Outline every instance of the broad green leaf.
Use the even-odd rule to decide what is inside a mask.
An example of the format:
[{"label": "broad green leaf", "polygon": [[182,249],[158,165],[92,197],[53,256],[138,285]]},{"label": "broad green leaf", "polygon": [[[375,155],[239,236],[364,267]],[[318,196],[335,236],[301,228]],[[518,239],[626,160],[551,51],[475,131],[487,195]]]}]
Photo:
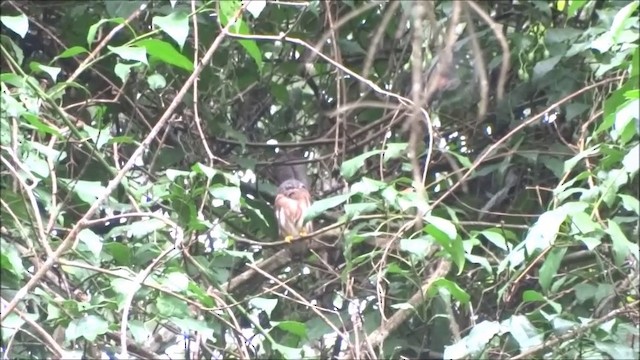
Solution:
[{"label": "broad green leaf", "polygon": [[0,238],[1,251],[0,256],[1,259],[0,264],[0,268],[4,269],[9,271],[18,277],[18,279],[22,279],[26,273],[21,257],[18,251],[13,244],[7,242],[4,238]]},{"label": "broad green leaf", "polygon": [[29,29],[29,23],[28,18],[25,14],[21,14],[16,16],[0,16],[0,21],[1,23],[24,39]]},{"label": "broad green leaf", "polygon": [[109,254],[115,261],[116,265],[123,266],[129,266],[131,263],[131,252],[128,246],[118,242],[109,242],[104,244],[103,248],[105,249],[105,252]]},{"label": "broad green leaf", "polygon": [[159,315],[167,317],[174,317],[185,318],[189,316],[188,304],[182,300],[172,296],[166,295],[164,293],[160,293],[155,303]]},{"label": "broad green leaf", "polygon": [[87,315],[71,321],[67,327],[65,334],[67,341],[72,341],[82,337],[91,342],[95,341],[98,336],[106,333],[109,329],[109,323],[103,318],[96,315]]},{"label": "broad green leaf", "polygon": [[91,48],[91,46],[94,40],[95,40],[95,36],[99,28],[102,24],[111,22],[117,25],[124,23],[125,19],[123,18],[115,18],[113,19],[102,19],[95,24],[90,27],[87,33],[87,43],[89,48]]},{"label": "broad green leaf", "polygon": [[[190,72],[194,70],[193,63],[188,58],[179,52],[169,43],[161,40],[153,39],[146,39],[137,42],[136,45],[138,45],[145,49],[147,54],[168,64],[176,66]],[[146,61],[146,57],[144,63]]]},{"label": "broad green leaf", "polygon": [[92,230],[85,228],[78,233],[78,237],[80,241],[86,245],[89,251],[93,254],[96,259],[99,259],[102,249],[103,243],[101,237],[95,234]]},{"label": "broad green leaf", "polygon": [[400,250],[408,252],[415,256],[419,259],[423,259],[427,255],[429,250],[433,245],[433,241],[427,238],[418,238],[414,239],[400,239]]},{"label": "broad green leaf", "polygon": [[30,69],[36,73],[43,72],[49,75],[55,84],[57,81],[58,75],[60,74],[61,70],[62,69],[58,67],[54,67],[43,65],[34,61],[33,61],[29,63],[29,65]]},{"label": "broad green leaf", "polygon": [[307,328],[305,324],[300,322],[294,321],[280,321],[282,322],[277,322],[276,326],[281,329],[285,331],[301,338],[306,338],[307,334]]},{"label": "broad green leaf", "polygon": [[634,349],[627,345],[616,341],[595,341],[594,344],[597,349],[606,354],[612,359],[630,359],[638,357],[637,353],[637,349],[638,348]]},{"label": "broad green leaf", "polygon": [[623,166],[626,171],[630,174],[634,174],[639,171],[640,165],[640,145],[636,144],[627,154],[622,161]]},{"label": "broad green leaf", "polygon": [[408,146],[408,143],[388,143],[385,148],[384,153],[384,160],[385,162],[392,159],[398,158],[402,156],[406,150]]},{"label": "broad green leaf", "polygon": [[572,0],[569,2],[568,13],[569,18],[570,18],[576,15],[579,10],[587,3],[587,0]]},{"label": "broad green leaf", "polygon": [[73,57],[73,56],[84,53],[88,53],[88,50],[80,46],[74,46],[72,47],[67,49],[57,56],[51,61],[51,63],[55,62],[55,60]]},{"label": "broad green leaf", "polygon": [[276,343],[272,343],[271,345],[273,349],[282,355],[284,359],[289,360],[295,360],[303,358],[302,355],[303,353],[301,348],[295,348],[281,345]]},{"label": "broad green leaf", "polygon": [[64,184],[72,191],[76,193],[82,201],[89,204],[93,204],[101,194],[105,191],[105,187],[99,182],[95,181],[73,180],[60,178],[59,180]]},{"label": "broad green leaf", "polygon": [[612,220],[608,220],[608,227],[605,231],[610,235],[612,242],[613,248],[614,262],[616,266],[621,266],[624,262],[629,254],[631,253],[635,256],[637,261],[640,256],[638,253],[639,249],[637,244],[634,244],[630,242],[622,231],[618,224]]},{"label": "broad green leaf", "polygon": [[354,195],[357,194],[362,194],[367,195],[380,190],[387,187],[386,183],[369,178],[363,177],[360,181],[353,184],[350,188],[350,194]]},{"label": "broad green leaf", "polygon": [[111,139],[111,132],[108,126],[102,129],[97,129],[92,127],[88,125],[83,126],[83,130],[86,131],[89,136],[96,146],[97,149],[101,150]]},{"label": "broad green leaf", "polygon": [[483,321],[472,328],[467,336],[457,343],[451,346],[445,346],[443,358],[448,359],[460,359],[469,357],[476,358],[483,352],[492,338],[501,332],[501,324],[495,321]]},{"label": "broad green leaf", "polygon": [[230,202],[230,208],[233,209],[239,208],[241,196],[241,192],[239,188],[234,186],[215,186],[209,190],[210,194],[216,199],[220,199],[221,200]]},{"label": "broad green leaf", "polygon": [[[116,47],[112,46],[107,46],[109,50],[116,54],[120,57],[125,60],[129,60],[143,63],[148,65],[147,56],[147,50],[143,47],[137,47],[125,45],[121,46]],[[152,41],[151,39],[147,41]]]},{"label": "broad green leaf", "polygon": [[434,281],[431,287],[427,290],[427,294],[431,297],[436,295],[440,289],[445,289],[458,301],[463,304],[468,304],[471,298],[469,294],[456,283],[445,278],[441,278]]},{"label": "broad green leaf", "polygon": [[590,215],[584,212],[577,212],[572,214],[571,215],[571,225],[572,229],[571,234],[587,234],[597,230],[601,229],[600,225],[594,221],[592,219]]},{"label": "broad green leaf", "polygon": [[[618,39],[622,31],[625,27],[625,23],[627,19],[629,19],[636,10],[639,4],[638,1],[632,1],[618,11],[614,18],[609,31],[611,32],[614,43],[618,43]],[[635,16],[637,21],[637,13]]]},{"label": "broad green leaf", "polygon": [[566,252],[568,248],[564,247],[555,248],[550,251],[539,271],[539,282],[542,288],[545,292],[549,290],[554,276],[556,275],[559,268]]},{"label": "broad green leaf", "polygon": [[635,215],[640,215],[640,204],[639,200],[629,195],[622,194],[618,194],[622,201],[623,206],[626,210],[635,212],[637,214]]},{"label": "broad green leaf", "polygon": [[559,208],[544,213],[540,216],[537,222],[530,229],[524,241],[525,247],[528,254],[533,254],[537,251],[543,250],[550,246],[554,243],[559,231],[560,226],[565,220],[567,215],[565,209]]},{"label": "broad green leaf", "polygon": [[157,90],[165,88],[167,84],[166,83],[166,79],[160,74],[156,73],[151,75],[147,78],[147,82],[149,85],[150,89],[155,90]]},{"label": "broad green leaf", "polygon": [[350,194],[343,194],[323,199],[313,202],[307,211],[305,215],[305,221],[313,219],[319,215],[332,208],[342,204],[350,198]]},{"label": "broad green leaf", "polygon": [[[15,334],[22,329],[26,321],[14,312],[8,314],[6,318],[1,322],[2,330],[1,332],[3,341],[7,341]],[[29,313],[25,312],[25,316],[35,323],[37,323],[39,318],[38,314]]]},{"label": "broad green leaf", "polygon": [[360,203],[346,204],[344,205],[345,213],[347,217],[351,218],[358,215],[371,213],[376,211],[378,204],[373,202],[368,202],[364,203]]},{"label": "broad green leaf", "polygon": [[258,297],[249,300],[249,305],[252,307],[266,312],[266,314],[270,317],[272,312],[275,308],[279,302],[278,299],[270,299]]},{"label": "broad green leaf", "polygon": [[366,159],[372,156],[377,155],[383,152],[382,150],[374,150],[365,153],[346,161],[342,163],[341,168],[341,175],[347,179],[352,178],[359,169],[364,166],[364,163]]},{"label": "broad green leaf", "polygon": [[251,0],[247,6],[246,5],[246,10],[250,13],[257,19],[266,6],[266,0]]},{"label": "broad green leaf", "polygon": [[533,81],[541,78],[549,72],[555,68],[558,63],[562,58],[562,56],[554,56],[537,62],[533,69]]},{"label": "broad green leaf", "polygon": [[543,344],[544,338],[544,333],[533,326],[526,316],[522,315],[515,315],[510,318],[502,322],[501,326],[505,327],[518,343],[521,351]]},{"label": "broad green leaf", "polygon": [[576,164],[580,161],[585,158],[599,153],[600,149],[599,150],[600,145],[596,145],[592,147],[588,149],[587,149],[571,158],[571,159],[565,161],[564,170],[565,173],[570,172]]},{"label": "broad green leaf", "polygon": [[189,284],[189,278],[182,272],[175,271],[166,275],[164,279],[160,281],[162,285],[172,291],[180,293],[186,291]]},{"label": "broad green leaf", "polygon": [[114,67],[114,72],[122,82],[124,84],[126,83],[130,73],[131,69],[135,68],[140,66],[140,63],[130,64],[117,63]]},{"label": "broad green leaf", "polygon": [[499,248],[505,251],[508,251],[507,243],[505,239],[500,232],[500,229],[490,229],[480,232],[480,235],[481,234],[487,238],[487,240]]},{"label": "broad green leaf", "polygon": [[446,219],[430,215],[425,215],[423,218],[426,224],[430,224],[437,229],[447,236],[451,240],[456,239],[457,235],[457,231],[455,225],[450,221]]},{"label": "broad green leaf", "polygon": [[42,122],[39,117],[33,114],[26,112],[22,114],[21,118],[24,119],[31,125],[40,132],[44,134],[48,134],[53,135],[59,138],[63,136],[58,132],[58,130]]},{"label": "broad green leaf", "polygon": [[204,321],[191,318],[187,317],[188,318],[173,318],[172,321],[185,333],[193,331],[197,331],[202,337],[204,342],[205,341],[212,339],[214,334],[220,331]]},{"label": "broad green leaf", "polygon": [[174,39],[181,50],[183,47],[189,32],[189,23],[188,14],[183,11],[178,11],[165,16],[155,16],[152,21],[153,25],[158,27],[173,39]]}]

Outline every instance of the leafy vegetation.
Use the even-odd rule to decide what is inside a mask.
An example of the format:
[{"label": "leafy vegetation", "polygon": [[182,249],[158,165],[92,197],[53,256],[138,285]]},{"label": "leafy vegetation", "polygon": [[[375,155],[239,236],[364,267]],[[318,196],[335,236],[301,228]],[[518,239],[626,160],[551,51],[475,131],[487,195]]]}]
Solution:
[{"label": "leafy vegetation", "polygon": [[[640,59],[638,1],[412,1],[104,1],[84,2],[2,1],[0,138],[2,350],[6,358],[386,358],[638,358]],[[279,237],[271,204],[285,168],[306,179],[315,201],[306,217],[315,227],[307,251],[296,256]]]}]

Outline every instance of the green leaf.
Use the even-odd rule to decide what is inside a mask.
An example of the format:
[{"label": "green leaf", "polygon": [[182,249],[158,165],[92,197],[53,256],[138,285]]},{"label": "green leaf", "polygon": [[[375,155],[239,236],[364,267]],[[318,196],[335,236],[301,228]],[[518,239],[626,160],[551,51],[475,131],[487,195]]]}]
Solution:
[{"label": "green leaf", "polygon": [[155,90],[162,89],[166,87],[166,79],[160,74],[156,73],[151,75],[147,78],[147,82],[149,85],[150,89]]},{"label": "green leaf", "polygon": [[105,191],[105,187],[100,182],[94,181],[74,180],[59,178],[60,181],[67,186],[67,188],[77,194],[80,199],[86,203],[93,204],[101,194]]},{"label": "green leaf", "polygon": [[581,152],[570,159],[565,161],[564,170],[565,173],[570,172],[577,163],[583,159],[599,153],[600,151],[600,145],[596,145],[592,147]]},{"label": "green leaf", "polygon": [[96,146],[97,149],[102,149],[111,139],[111,133],[109,127],[106,127],[102,129],[97,129],[88,125],[83,125],[83,129],[89,136]]},{"label": "green leaf", "polygon": [[95,341],[98,336],[104,334],[109,330],[108,323],[104,318],[96,315],[88,315],[78,319],[76,319],[70,322],[65,332],[66,341],[72,341],[82,337],[92,342]]},{"label": "green leaf", "polygon": [[[62,136],[56,129],[42,122],[39,117],[33,114],[24,112],[20,118],[24,119],[37,130],[43,134],[49,134],[61,138]],[[5,105],[3,102],[3,106]]]},{"label": "green leaf", "polygon": [[249,305],[252,307],[263,311],[270,317],[272,312],[275,308],[279,302],[278,299],[270,299],[257,297],[249,300]]},{"label": "green leaf", "polygon": [[132,68],[139,67],[140,63],[133,64],[129,64],[117,63],[114,67],[114,73],[120,78],[124,85],[124,83],[126,83],[130,72]]},{"label": "green leaf", "polygon": [[500,229],[488,229],[490,230],[485,230],[479,233],[481,234],[487,238],[487,240],[499,248],[505,251],[508,251],[507,243],[505,238],[504,238],[500,232]]},{"label": "green leaf", "polygon": [[[4,319],[1,325],[3,330],[1,332],[3,341],[7,341],[20,330],[22,329],[26,321],[19,316],[14,312],[12,312]],[[27,313],[25,311],[24,315],[35,323],[39,321],[39,314]]]},{"label": "green leaf", "polygon": [[565,209],[560,208],[543,213],[536,222],[530,229],[524,241],[525,247],[529,255],[532,254],[537,250],[543,250],[550,246],[555,242],[560,226],[565,220],[567,215]]},{"label": "green leaf", "polygon": [[404,153],[408,147],[408,143],[388,143],[386,146],[384,153],[384,161],[386,162],[389,160],[401,157]]},{"label": "green leaf", "polygon": [[479,356],[485,349],[490,340],[501,332],[501,324],[495,321],[483,321],[472,328],[468,335],[460,341],[450,346],[445,346],[443,357],[445,359],[460,359],[468,357],[479,358]]},{"label": "green leaf", "polygon": [[276,326],[281,329],[300,338],[306,338],[307,334],[307,328],[305,324],[300,322],[294,321],[282,321],[278,322]]},{"label": "green leaf", "polygon": [[[619,37],[621,33],[625,28],[625,24],[627,19],[629,19],[638,7],[639,3],[636,1],[631,1],[625,6],[617,12],[615,16],[611,25],[610,32],[612,35],[613,42],[617,44],[619,41]],[[637,13],[636,16],[636,21],[637,19]]]},{"label": "green leaf", "polygon": [[69,48],[64,51],[59,55],[54,58],[51,62],[52,63],[59,59],[69,58],[82,53],[88,53],[88,50],[80,46],[74,46],[70,48]]},{"label": "green leaf", "polygon": [[623,206],[626,210],[635,212],[637,214],[635,215],[640,215],[640,201],[632,196],[623,194],[618,194],[622,201]]},{"label": "green leaf", "polygon": [[559,248],[555,248],[550,251],[546,259],[541,267],[539,271],[539,282],[542,288],[545,292],[549,290],[554,276],[556,275],[559,268],[566,252],[568,248],[564,247]]},{"label": "green leaf", "polygon": [[215,199],[219,199],[225,201],[230,201],[230,208],[233,209],[239,208],[240,205],[241,193],[240,189],[238,187],[230,186],[216,186],[211,188],[209,192]]},{"label": "green leaf", "polygon": [[172,291],[180,293],[186,291],[189,284],[189,278],[182,272],[175,271],[168,274],[161,282],[162,285]]},{"label": "green leaf", "polygon": [[471,297],[466,291],[461,288],[458,284],[445,278],[441,278],[434,281],[431,287],[428,289],[427,294],[431,297],[435,296],[437,292],[441,289],[445,289],[458,301],[463,304],[469,303]]},{"label": "green leaf", "polygon": [[147,56],[147,50],[143,47],[136,47],[124,45],[122,46],[116,46],[118,47],[111,46],[107,46],[109,50],[116,54],[125,60],[130,60],[143,63],[148,65]]},{"label": "green leaf", "polygon": [[103,245],[106,253],[113,257],[114,260],[117,266],[127,266],[131,264],[131,252],[129,247],[121,243],[117,242],[110,242]]},{"label": "green leaf", "polygon": [[449,240],[453,240],[457,238],[457,231],[455,225],[450,221],[446,219],[430,215],[425,215],[423,218],[427,224],[431,225],[440,231],[447,236]]},{"label": "green leaf", "polygon": [[364,203],[345,204],[344,208],[345,210],[345,214],[350,218],[363,214],[366,214],[374,212],[377,210],[377,203],[371,202]]},{"label": "green leaf", "polygon": [[266,6],[266,0],[253,0],[246,5],[246,10],[250,13],[257,19]]},{"label": "green leaf", "polygon": [[158,297],[155,303],[159,315],[167,317],[188,317],[189,315],[188,304],[182,300],[175,297],[166,295],[162,292]]},{"label": "green leaf", "polygon": [[35,73],[38,73],[43,72],[49,75],[55,84],[57,82],[57,78],[60,72],[61,72],[61,68],[48,66],[32,61],[29,65],[30,69]]},{"label": "green leaf", "polygon": [[337,206],[345,202],[350,198],[350,194],[343,194],[323,199],[316,201],[310,206],[305,215],[305,221],[313,219],[327,210]]},{"label": "green leaf", "polygon": [[350,188],[350,194],[354,195],[357,194],[362,194],[367,195],[380,190],[387,187],[387,184],[383,182],[375,180],[370,178],[364,177],[358,182],[353,184]]},{"label": "green leaf", "polygon": [[533,81],[541,78],[549,72],[555,68],[558,63],[562,58],[562,56],[554,56],[537,62],[533,69]]},{"label": "green leaf", "polygon": [[189,32],[188,14],[183,11],[178,11],[165,16],[157,16],[153,17],[152,24],[158,27],[173,39],[174,39],[181,50],[183,47]]},{"label": "green leaf", "polygon": [[9,271],[15,275],[21,280],[26,273],[26,271],[23,265],[21,256],[18,251],[13,244],[11,244],[4,240],[4,238],[0,238],[0,246],[1,250],[0,257],[0,268],[4,269]]},{"label": "green leaf", "polygon": [[520,349],[525,350],[542,344],[544,340],[544,334],[533,326],[526,316],[522,315],[515,315],[510,318],[502,322],[502,325],[514,338],[518,342]]},{"label": "green leaf", "polygon": [[99,28],[102,24],[111,22],[117,25],[124,23],[125,19],[123,18],[116,18],[112,19],[102,19],[95,24],[92,25],[87,33],[87,43],[89,48],[91,48],[91,46],[95,38],[95,36]]},{"label": "green leaf", "polygon": [[635,174],[639,170],[640,166],[640,145],[636,144],[625,156],[622,162],[624,169],[630,174]]},{"label": "green leaf", "polygon": [[433,241],[427,238],[419,238],[415,239],[400,239],[400,250],[409,252],[417,257],[415,258],[421,259],[425,258],[428,253],[429,249],[433,246]]},{"label": "green leaf", "polygon": [[78,233],[78,237],[80,241],[86,245],[89,251],[93,254],[96,259],[99,259],[102,249],[102,238],[94,233],[92,230],[84,228]]},{"label": "green leaf", "polygon": [[587,3],[587,0],[572,0],[569,2],[568,13],[568,17],[570,18],[576,15],[579,10]]},{"label": "green leaf", "polygon": [[616,266],[621,266],[624,262],[629,254],[632,253],[636,257],[637,261],[639,257],[638,253],[640,250],[638,247],[638,244],[634,244],[630,242],[622,231],[618,224],[612,220],[608,220],[608,227],[605,231],[610,235],[612,242],[613,248],[614,262]]},{"label": "green leaf", "polygon": [[183,333],[194,331],[197,331],[202,337],[204,342],[213,338],[214,333],[219,332],[219,330],[211,326],[204,321],[190,318],[173,318],[172,321],[181,329]]},{"label": "green leaf", "polygon": [[188,58],[179,52],[169,43],[161,40],[153,39],[146,39],[137,42],[136,44],[144,48],[149,55],[162,61],[168,64],[176,66],[190,72],[194,70],[193,63]]},{"label": "green leaf", "polygon": [[302,350],[303,349],[284,346],[276,343],[272,343],[271,345],[275,351],[279,352],[283,357],[284,359],[289,360],[294,360],[303,358],[302,354]]},{"label": "green leaf", "polygon": [[25,14],[21,14],[16,16],[0,16],[0,22],[8,28],[24,39],[27,33],[29,28],[29,23],[28,18]]},{"label": "green leaf", "polygon": [[342,163],[341,168],[341,175],[347,179],[352,178],[359,169],[363,166],[366,159],[372,156],[377,155],[383,152],[382,150],[373,150],[360,155],[356,157],[346,161]]}]

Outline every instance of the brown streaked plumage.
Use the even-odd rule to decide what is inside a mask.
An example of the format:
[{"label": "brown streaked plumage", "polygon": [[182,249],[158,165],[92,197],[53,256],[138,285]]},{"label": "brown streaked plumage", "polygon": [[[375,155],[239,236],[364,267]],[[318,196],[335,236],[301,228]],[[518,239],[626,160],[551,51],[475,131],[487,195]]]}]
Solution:
[{"label": "brown streaked plumage", "polygon": [[312,231],[312,225],[309,221],[304,225],[304,220],[305,214],[311,204],[311,196],[305,185],[301,181],[294,179],[290,179],[283,182],[278,188],[278,192],[274,204],[276,217],[278,221],[279,232],[285,241],[289,242],[294,238],[300,236],[304,236]]}]

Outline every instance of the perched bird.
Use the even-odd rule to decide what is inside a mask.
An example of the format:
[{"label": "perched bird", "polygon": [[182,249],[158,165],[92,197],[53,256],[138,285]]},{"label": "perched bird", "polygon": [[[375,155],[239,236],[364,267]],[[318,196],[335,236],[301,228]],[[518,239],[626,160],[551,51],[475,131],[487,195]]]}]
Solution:
[{"label": "perched bird", "polygon": [[304,236],[313,231],[311,222],[304,223],[304,218],[307,211],[311,204],[311,196],[304,183],[294,178],[283,181],[278,188],[278,192],[274,204],[276,217],[278,221],[279,232],[286,242],[291,242],[295,237]]}]

